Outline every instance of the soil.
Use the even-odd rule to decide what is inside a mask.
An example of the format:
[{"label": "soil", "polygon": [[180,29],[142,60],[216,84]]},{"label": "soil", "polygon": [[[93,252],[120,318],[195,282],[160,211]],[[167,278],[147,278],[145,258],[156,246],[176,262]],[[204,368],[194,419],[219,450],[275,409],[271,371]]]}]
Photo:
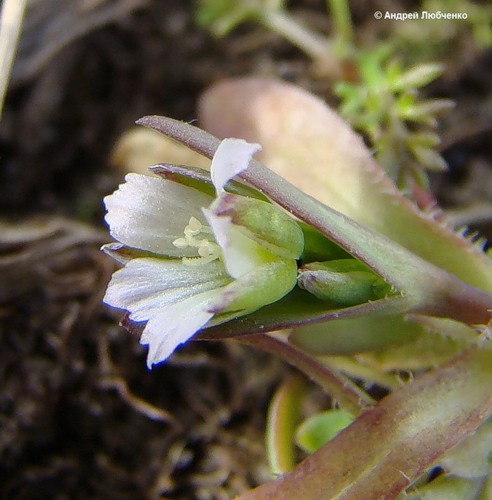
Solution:
[{"label": "soil", "polygon": [[[212,82],[231,75],[266,74],[297,82],[309,89],[324,92],[327,85],[315,78],[305,57],[296,48],[255,26],[243,26],[225,40],[217,40],[193,23],[193,2],[178,0],[31,0],[0,128],[0,345],[0,497],[11,499],[53,498],[182,499],[228,499],[270,479],[263,445],[266,408],[274,390],[290,370],[276,359],[230,341],[215,343],[190,343],[165,364],[149,372],[145,364],[146,353],[134,337],[117,325],[121,315],[101,304],[105,287],[115,267],[98,249],[109,240],[101,200],[121,182],[122,175],[109,161],[115,140],[145,114],[161,114],[188,121],[196,119],[195,103],[198,95]],[[434,193],[446,207],[459,208],[492,203],[491,161],[492,95],[489,83],[492,75],[492,51],[462,45],[458,57],[449,60],[446,74],[430,87],[429,94],[453,98],[459,105],[442,121],[443,153],[450,165],[450,172],[433,177]],[[352,2],[357,29],[375,38],[381,34],[371,14],[389,2]],[[289,7],[324,31],[330,27],[323,17],[325,2],[321,0],[289,1]],[[490,216],[475,226],[491,238]],[[401,10],[414,8],[415,2],[400,2]]]}]

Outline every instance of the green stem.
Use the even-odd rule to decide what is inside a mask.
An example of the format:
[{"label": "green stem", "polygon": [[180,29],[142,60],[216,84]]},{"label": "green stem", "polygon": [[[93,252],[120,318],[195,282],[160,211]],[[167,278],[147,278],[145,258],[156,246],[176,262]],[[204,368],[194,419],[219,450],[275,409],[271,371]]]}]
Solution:
[{"label": "green stem", "polygon": [[321,63],[328,76],[334,78],[338,76],[340,70],[338,60],[333,51],[331,45],[328,40],[312,32],[296,21],[284,11],[276,10],[267,10],[260,16],[260,21],[267,27],[287,40],[307,54],[310,58]]},{"label": "green stem", "polygon": [[332,19],[336,38],[345,49],[345,51],[352,46],[354,37],[353,33],[351,16],[349,6],[347,0],[327,0],[327,6]]}]

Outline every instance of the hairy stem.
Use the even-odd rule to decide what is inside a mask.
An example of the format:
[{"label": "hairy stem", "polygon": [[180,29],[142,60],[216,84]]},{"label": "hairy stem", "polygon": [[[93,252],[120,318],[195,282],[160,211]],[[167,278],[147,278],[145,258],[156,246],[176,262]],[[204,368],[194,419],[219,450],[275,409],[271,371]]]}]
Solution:
[{"label": "hairy stem", "polygon": [[291,497],[294,491],[296,498],[336,498],[340,499],[379,498],[395,498],[454,446],[481,426],[492,413],[492,368],[490,352],[486,350],[469,349],[445,365],[424,374],[382,399],[375,407],[368,410],[330,441],[288,473],[275,481],[266,484],[241,496],[241,500],[257,500]]}]

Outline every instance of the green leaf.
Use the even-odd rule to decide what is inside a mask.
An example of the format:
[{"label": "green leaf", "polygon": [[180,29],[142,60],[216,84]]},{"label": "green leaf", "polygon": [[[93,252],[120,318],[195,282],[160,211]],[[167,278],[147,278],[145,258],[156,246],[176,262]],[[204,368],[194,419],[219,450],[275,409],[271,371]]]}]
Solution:
[{"label": "green leaf", "polygon": [[301,404],[303,399],[306,386],[302,379],[297,376],[290,376],[276,391],[269,405],[267,417],[266,440],[266,448],[268,461],[272,472],[274,475],[286,473],[294,467],[295,461],[294,432],[301,412]]},{"label": "green leaf", "polygon": [[447,170],[447,164],[441,155],[436,151],[427,147],[416,146],[411,149],[415,157],[420,164],[431,171],[438,172],[442,172]]},{"label": "green leaf", "polygon": [[458,340],[437,334],[431,335],[424,329],[420,329],[416,326],[416,331],[409,334],[405,342],[398,342],[388,343],[375,351],[362,353],[357,355],[357,359],[361,362],[380,370],[386,371],[401,370],[418,371],[431,368],[443,363],[447,362],[464,350],[470,344],[462,340]]},{"label": "green leaf", "polygon": [[398,76],[391,85],[392,89],[397,91],[414,89],[426,86],[427,85],[441,75],[444,69],[443,64],[433,63],[428,63],[424,64],[420,64],[406,71]]},{"label": "green leaf", "polygon": [[420,122],[432,126],[436,126],[436,120],[435,115],[443,113],[454,107],[455,105],[454,101],[443,99],[436,99],[430,100],[430,99],[404,108],[400,108],[399,111],[400,116],[405,119],[411,121]]},{"label": "green leaf", "polygon": [[296,328],[289,338],[291,343],[314,355],[349,355],[371,351],[379,351],[392,345],[405,345],[414,341],[425,329],[414,322],[405,320],[401,315],[395,316],[389,315],[387,316],[366,316],[358,318],[344,319]]},{"label": "green leaf", "polygon": [[312,453],[316,451],[333,438],[343,429],[352,423],[354,417],[345,410],[337,409],[333,409],[311,416],[302,423],[297,430],[296,435],[296,442],[302,449],[308,453]]}]

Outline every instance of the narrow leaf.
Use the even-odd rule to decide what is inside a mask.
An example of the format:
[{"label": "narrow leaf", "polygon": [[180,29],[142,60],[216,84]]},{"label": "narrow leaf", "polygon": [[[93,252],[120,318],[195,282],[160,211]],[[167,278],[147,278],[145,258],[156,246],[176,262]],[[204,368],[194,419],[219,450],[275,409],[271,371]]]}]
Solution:
[{"label": "narrow leaf", "polygon": [[267,417],[266,440],[266,447],[269,464],[273,474],[283,474],[291,470],[295,464],[295,442],[294,438],[296,425],[301,413],[301,405],[306,386],[302,379],[298,376],[290,376],[279,388],[275,393],[270,403]]}]

